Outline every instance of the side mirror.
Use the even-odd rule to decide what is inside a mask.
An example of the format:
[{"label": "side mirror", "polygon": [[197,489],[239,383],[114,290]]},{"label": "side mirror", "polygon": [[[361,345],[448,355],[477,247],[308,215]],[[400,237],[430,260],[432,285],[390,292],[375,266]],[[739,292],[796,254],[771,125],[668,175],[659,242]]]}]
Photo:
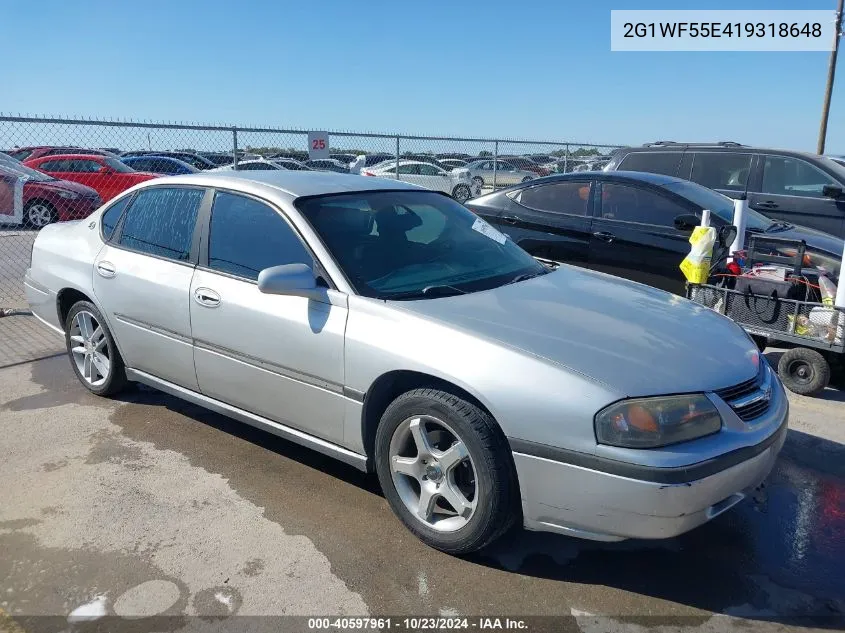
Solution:
[{"label": "side mirror", "polygon": [[717,240],[718,245],[722,248],[729,248],[737,237],[738,231],[737,227],[733,225],[724,225],[718,229]]},{"label": "side mirror", "polygon": [[111,167],[107,166],[104,166],[100,171],[101,174],[106,175],[111,175],[115,172],[114,171]]},{"label": "side mirror", "polygon": [[674,224],[675,228],[681,231],[691,231],[701,223],[701,219],[695,214],[682,214],[674,217]]},{"label": "side mirror", "polygon": [[843,193],[843,189],[841,186],[831,185],[824,185],[822,191],[822,195],[829,198],[838,199],[842,197]]},{"label": "side mirror", "polygon": [[264,269],[260,272],[257,280],[259,291],[265,294],[286,295],[294,296],[313,297],[317,294],[318,290],[314,273],[311,266],[301,263],[276,266]]}]

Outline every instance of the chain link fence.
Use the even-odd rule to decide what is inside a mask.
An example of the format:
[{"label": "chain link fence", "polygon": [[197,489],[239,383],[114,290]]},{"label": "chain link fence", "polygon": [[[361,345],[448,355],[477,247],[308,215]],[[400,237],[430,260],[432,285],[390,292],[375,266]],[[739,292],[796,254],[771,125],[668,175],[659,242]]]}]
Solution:
[{"label": "chain link fence", "polygon": [[47,223],[85,218],[100,205],[140,181],[170,174],[213,169],[318,169],[398,179],[445,191],[460,201],[541,175],[601,168],[616,145],[507,139],[444,137],[334,131],[318,135],[327,149],[319,159],[310,154],[308,130],[36,117],[0,116],[0,232],[0,367],[63,351],[63,341],[28,313],[22,281],[37,231]]}]

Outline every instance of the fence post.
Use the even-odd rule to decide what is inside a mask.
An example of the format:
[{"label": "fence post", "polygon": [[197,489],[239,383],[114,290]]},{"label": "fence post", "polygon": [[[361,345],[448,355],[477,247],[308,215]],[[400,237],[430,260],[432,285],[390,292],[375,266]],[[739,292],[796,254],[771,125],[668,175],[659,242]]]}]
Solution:
[{"label": "fence post", "polygon": [[498,140],[494,142],[494,153],[493,176],[493,190],[495,191],[497,184],[497,173],[498,151]]},{"label": "fence post", "polygon": [[399,171],[400,141],[400,137],[398,134],[396,137],[396,148],[395,171],[395,179],[399,180]]},{"label": "fence post", "polygon": [[238,167],[238,147],[237,132],[237,128],[233,126],[232,130],[233,138],[233,166],[236,171]]},{"label": "fence post", "polygon": [[569,148],[569,144],[566,144],[565,148],[564,165],[564,173],[568,173],[568,158],[570,150]]}]

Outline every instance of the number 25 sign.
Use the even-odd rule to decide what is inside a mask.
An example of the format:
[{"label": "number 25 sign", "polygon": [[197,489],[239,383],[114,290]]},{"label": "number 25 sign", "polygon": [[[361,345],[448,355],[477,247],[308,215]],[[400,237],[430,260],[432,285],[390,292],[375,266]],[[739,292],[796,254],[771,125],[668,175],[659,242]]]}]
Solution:
[{"label": "number 25 sign", "polygon": [[324,159],[329,158],[329,137],[328,132],[320,131],[312,131],[308,133],[308,145],[309,159]]}]

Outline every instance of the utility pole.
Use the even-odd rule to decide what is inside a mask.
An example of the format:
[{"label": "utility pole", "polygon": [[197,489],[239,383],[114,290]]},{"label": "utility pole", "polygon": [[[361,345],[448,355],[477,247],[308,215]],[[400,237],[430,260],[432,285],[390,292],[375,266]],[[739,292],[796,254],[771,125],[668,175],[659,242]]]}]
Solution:
[{"label": "utility pole", "polygon": [[843,12],[843,4],[845,4],[845,0],[838,0],[838,6],[834,26],[834,45],[830,55],[827,81],[824,100],[817,147],[817,154],[823,154],[825,150],[825,145],[831,98],[835,75],[839,44],[842,30]]}]

